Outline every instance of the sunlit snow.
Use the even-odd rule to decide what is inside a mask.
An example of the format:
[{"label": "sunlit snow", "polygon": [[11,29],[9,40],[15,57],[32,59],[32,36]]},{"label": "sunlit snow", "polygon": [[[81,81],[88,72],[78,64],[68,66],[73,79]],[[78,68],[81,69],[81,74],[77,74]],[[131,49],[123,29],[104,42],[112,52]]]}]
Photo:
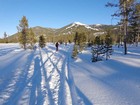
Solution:
[{"label": "sunlit snow", "polygon": [[117,48],[117,46],[113,46],[114,51],[109,60],[106,61],[103,57],[103,60],[95,63],[91,62],[91,48],[86,48],[85,50],[78,54],[77,59],[71,59],[71,53],[73,49],[73,44],[63,45],[63,44],[59,46],[59,50],[57,53],[55,50],[55,45],[51,43],[47,43],[47,46],[41,50],[39,47],[35,50],[25,50],[21,49],[19,44],[9,44],[0,44],[0,101],[0,105],[139,105],[140,103],[140,47],[136,47],[133,45],[128,47],[128,54],[126,55],[123,54],[123,47]]}]

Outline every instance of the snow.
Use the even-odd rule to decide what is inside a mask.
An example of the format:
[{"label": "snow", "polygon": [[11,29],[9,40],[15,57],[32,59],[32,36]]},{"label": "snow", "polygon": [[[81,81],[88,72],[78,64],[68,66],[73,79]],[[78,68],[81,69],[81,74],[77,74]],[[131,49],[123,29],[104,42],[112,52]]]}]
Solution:
[{"label": "snow", "polygon": [[[79,93],[83,99],[85,103],[88,102],[89,104],[100,105],[139,105],[140,101],[140,58],[139,53],[140,55],[140,49],[135,47],[134,48],[130,47],[128,48],[129,50],[128,55],[124,56],[122,53],[122,49],[114,48],[115,50],[113,55],[112,55],[110,60],[97,62],[95,63],[89,62],[91,58],[89,51],[86,51],[79,55],[78,59],[70,64],[73,76],[75,78],[75,82],[77,89],[77,93],[79,90]],[[120,50],[120,53],[118,53],[118,50]]]},{"label": "snow", "polygon": [[81,25],[87,25],[79,22],[78,22],[74,22],[74,24]]},{"label": "snow", "polygon": [[64,45],[60,45],[58,53],[55,50],[55,45],[49,42],[46,47],[42,49],[38,48],[34,51],[30,50],[26,50],[21,49],[19,44],[15,44],[9,43],[11,44],[0,44],[0,105],[37,105],[35,104],[43,105],[139,105],[140,101],[140,47],[128,46],[128,52],[127,56],[122,54],[123,48],[118,48],[114,46],[114,50],[113,54],[109,60],[105,60],[93,63],[91,61],[91,50],[92,49],[88,48],[78,55],[77,59],[71,59],[71,52],[73,48],[73,44]]},{"label": "snow", "polygon": [[19,44],[12,43],[8,44],[6,44],[2,43],[1,45],[0,43],[0,56],[11,52],[15,50],[17,50],[15,51],[21,50]]},{"label": "snow", "polygon": [[92,35],[96,36],[103,35],[107,32],[96,32]]},{"label": "snow", "polygon": [[98,31],[98,29],[97,28],[93,28],[86,24],[85,24],[78,22],[74,22],[73,24],[72,22],[72,25],[71,25],[65,29],[68,29],[74,27],[83,26],[88,29],[90,29]]},{"label": "snow", "polygon": [[97,28],[99,26],[102,26],[102,24],[96,24]]}]

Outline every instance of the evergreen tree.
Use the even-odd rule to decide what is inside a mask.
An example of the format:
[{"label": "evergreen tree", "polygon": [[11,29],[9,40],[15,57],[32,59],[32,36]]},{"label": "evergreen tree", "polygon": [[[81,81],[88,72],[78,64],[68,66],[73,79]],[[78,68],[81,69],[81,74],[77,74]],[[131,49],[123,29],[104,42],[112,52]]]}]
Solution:
[{"label": "evergreen tree", "polygon": [[122,28],[122,22],[118,22],[118,28],[116,36],[118,36],[116,38],[116,42],[118,45],[118,49],[120,46],[121,44],[122,46],[123,38],[123,33],[122,35],[123,29],[122,30],[123,26]]},{"label": "evergreen tree", "polygon": [[111,52],[112,54],[112,46],[111,46],[113,42],[111,35],[111,30],[107,30],[107,35],[105,37],[105,44],[104,48],[106,55],[105,53],[106,57],[106,60],[108,60],[108,57],[109,59]]},{"label": "evergreen tree", "polygon": [[77,44],[78,40],[78,32],[76,32],[75,35],[74,39],[74,43]]},{"label": "evergreen tree", "polygon": [[84,44],[85,43],[87,39],[85,33],[79,33],[78,36],[78,45]]},{"label": "evergreen tree", "polygon": [[78,53],[77,45],[74,45],[73,51],[72,54],[72,58],[76,58]]},{"label": "evergreen tree", "polygon": [[108,46],[112,45],[112,39],[109,32],[107,32],[107,34],[105,38],[105,45]]},{"label": "evergreen tree", "polygon": [[123,18],[121,20],[123,21],[123,25],[124,39],[124,54],[127,54],[127,45],[125,44],[127,44],[128,30],[128,18],[131,11],[131,7],[133,4],[135,0],[119,0],[119,4],[108,3],[106,6],[115,7],[119,7],[119,13],[115,13],[111,16],[120,16]]},{"label": "evergreen tree", "polygon": [[140,23],[140,3],[135,3],[135,5],[134,5],[130,8],[134,11],[131,11],[131,14],[129,18],[130,26],[130,35],[129,40],[132,40],[130,41],[136,43],[136,46],[138,46],[139,37]]},{"label": "evergreen tree", "polygon": [[45,47],[46,44],[44,43],[46,43],[45,40],[44,36],[42,34],[39,38],[39,45],[41,48]]},{"label": "evergreen tree", "polygon": [[77,40],[80,50],[81,52],[85,46],[87,38],[86,37],[85,33],[79,33],[78,36],[78,40]]},{"label": "evergreen tree", "polygon": [[6,32],[4,32],[4,39],[5,43],[8,43],[8,36]]},{"label": "evergreen tree", "polygon": [[24,15],[20,21],[20,23],[18,27],[19,37],[19,41],[22,46],[23,44],[23,48],[26,49],[27,40],[28,30],[28,21]]},{"label": "evergreen tree", "polygon": [[30,27],[29,31],[28,40],[29,45],[30,43],[32,50],[34,46],[34,45],[36,42],[36,38],[34,33],[32,29]]},{"label": "evergreen tree", "polygon": [[99,45],[97,46],[101,45],[101,41],[100,36],[96,36],[94,42],[94,44]]}]

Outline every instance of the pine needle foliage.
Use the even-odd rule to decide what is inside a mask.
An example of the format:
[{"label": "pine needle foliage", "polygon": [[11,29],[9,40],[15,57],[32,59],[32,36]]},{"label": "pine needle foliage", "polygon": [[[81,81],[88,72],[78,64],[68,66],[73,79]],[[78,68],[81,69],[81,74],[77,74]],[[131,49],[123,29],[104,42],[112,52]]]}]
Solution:
[{"label": "pine needle foliage", "polygon": [[46,46],[45,42],[46,44],[45,39],[45,38],[42,34],[39,38],[39,46],[42,48]]},{"label": "pine needle foliage", "polygon": [[30,45],[33,50],[34,44],[35,44],[37,40],[36,41],[36,37],[32,29],[30,27],[28,37],[28,42]]},{"label": "pine needle foliage", "polygon": [[26,16],[23,16],[21,20],[18,22],[20,22],[18,28],[17,26],[18,30],[19,34],[18,33],[19,37],[19,41],[21,45],[22,45],[24,49],[26,49],[26,45],[28,40],[27,41],[28,31],[28,19],[27,21]]},{"label": "pine needle foliage", "polygon": [[75,44],[73,50],[72,54],[72,58],[76,58],[78,54],[77,44],[76,46]]}]

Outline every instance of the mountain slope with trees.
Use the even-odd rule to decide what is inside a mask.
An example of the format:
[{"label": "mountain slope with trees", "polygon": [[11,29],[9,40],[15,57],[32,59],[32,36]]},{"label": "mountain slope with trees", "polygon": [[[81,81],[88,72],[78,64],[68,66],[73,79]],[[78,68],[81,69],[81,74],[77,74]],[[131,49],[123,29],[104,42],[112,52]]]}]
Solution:
[{"label": "mountain slope with trees", "polygon": [[[113,28],[112,29],[117,27],[118,26],[108,25],[100,25],[100,27],[97,23],[97,25],[89,25],[78,22],[74,22],[74,23],[69,24],[61,28],[56,29],[54,28],[47,28],[39,26],[33,27],[31,27],[34,33],[38,40],[39,38],[39,36],[44,35],[46,37],[48,37],[48,39],[45,39],[50,42],[51,40],[51,42],[55,41],[55,38],[54,37],[60,36],[64,37],[63,36],[65,37],[65,35],[69,35],[70,37],[74,36],[76,32],[82,32],[90,36],[95,36],[99,34],[99,35],[101,34],[102,35],[105,30],[109,28]],[[18,33],[16,33],[8,37],[9,42],[18,42]],[[0,42],[4,42],[2,38],[0,41]],[[68,39],[70,39],[69,37]]]}]

